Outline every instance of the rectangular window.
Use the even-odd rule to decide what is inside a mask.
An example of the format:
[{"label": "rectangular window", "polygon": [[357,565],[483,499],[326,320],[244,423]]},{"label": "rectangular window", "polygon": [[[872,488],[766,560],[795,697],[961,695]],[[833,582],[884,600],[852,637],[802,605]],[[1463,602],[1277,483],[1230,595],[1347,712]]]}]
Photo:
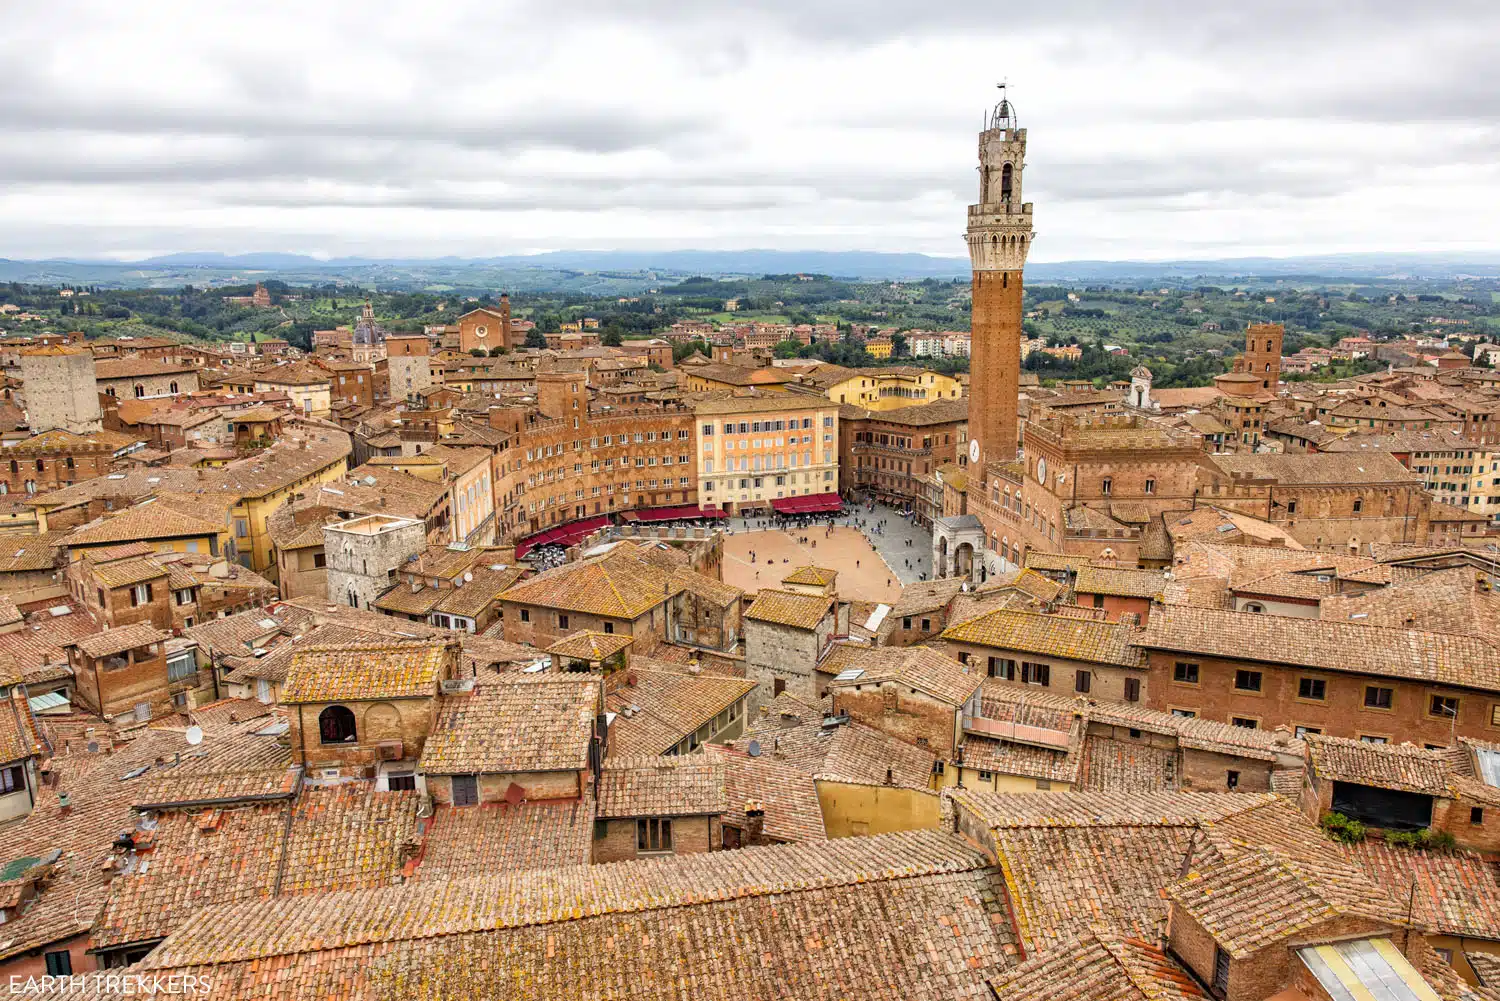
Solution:
[{"label": "rectangular window", "polygon": [[1299,679],[1298,698],[1317,701],[1324,701],[1326,697],[1326,682],[1322,679],[1303,677]]},{"label": "rectangular window", "polygon": [[1181,683],[1198,684],[1200,676],[1200,667],[1198,663],[1184,662],[1176,662],[1174,666],[1173,681]]},{"label": "rectangular window", "polygon": [[1244,691],[1259,692],[1262,688],[1262,673],[1257,671],[1241,670],[1236,671],[1235,683],[1234,687],[1238,690]]},{"label": "rectangular window", "polygon": [[530,622],[529,609],[523,608],[519,612],[520,622]]},{"label": "rectangular window", "polygon": [[44,957],[46,972],[48,976],[70,976],[72,972],[71,957],[70,952],[66,950],[46,952]]},{"label": "rectangular window", "polygon": [[558,613],[557,617],[559,629],[565,629],[569,628],[569,616],[566,614]]},{"label": "rectangular window", "polygon": [[1155,480],[1149,478],[1145,480],[1144,491],[1147,494],[1154,494],[1155,488]]},{"label": "rectangular window", "polygon": [[1139,679],[1131,678],[1126,678],[1124,684],[1124,697],[1126,702],[1138,702],[1140,699],[1140,683]]},{"label": "rectangular window", "polygon": [[1388,743],[1388,738],[1384,736],[1365,734],[1360,734],[1359,740],[1366,743],[1381,745]]},{"label": "rectangular window", "polygon": [[1471,825],[1482,826],[1484,822],[1484,809],[1481,807],[1471,807],[1470,812],[1470,821]]},{"label": "rectangular window", "polygon": [[5,795],[27,789],[24,766],[18,765],[0,769],[0,795]]},{"label": "rectangular window", "polygon": [[603,625],[603,631],[607,634],[613,634],[615,630],[613,622],[606,621]]},{"label": "rectangular window", "polygon": [[1430,715],[1446,719],[1456,719],[1459,711],[1459,699],[1455,697],[1449,697],[1434,695],[1430,697],[1429,710]]},{"label": "rectangular window", "polygon": [[1081,693],[1086,693],[1090,692],[1091,684],[1091,672],[1088,670],[1077,670],[1075,676],[1075,691]]},{"label": "rectangular window", "polygon": [[1393,704],[1393,689],[1385,687],[1373,686],[1366,686],[1363,705],[1367,708],[1387,710],[1391,709]]},{"label": "rectangular window", "polygon": [[1231,718],[1231,724],[1234,726],[1247,729],[1258,729],[1258,720],[1252,718],[1235,716]]},{"label": "rectangular window", "polygon": [[1016,662],[1011,659],[988,657],[988,676],[1010,681],[1015,680]]},{"label": "rectangular window", "polygon": [[1022,662],[1022,683],[1045,686],[1050,684],[1050,666],[1046,664]]},{"label": "rectangular window", "polygon": [[1231,791],[1235,790],[1239,783],[1240,775],[1239,771],[1233,770],[1227,770],[1226,775],[1226,781],[1227,789]]},{"label": "rectangular window", "polygon": [[177,654],[167,660],[167,667],[169,682],[176,682],[185,680],[195,675],[197,670],[195,654],[191,651],[187,651],[181,654]]},{"label": "rectangular window", "polygon": [[403,772],[401,773],[389,773],[387,777],[387,786],[390,791],[416,791],[416,777],[414,772]]},{"label": "rectangular window", "polygon": [[1322,733],[1321,728],[1315,727],[1299,725],[1295,727],[1295,735],[1298,740],[1308,735],[1317,735]]},{"label": "rectangular window", "polygon": [[669,853],[673,851],[671,826],[673,821],[663,818],[644,818],[637,820],[637,846],[639,852],[648,852]]},{"label": "rectangular window", "polygon": [[1174,708],[1169,711],[1172,716],[1182,718],[1195,718],[1197,715],[1196,711],[1178,708]]}]

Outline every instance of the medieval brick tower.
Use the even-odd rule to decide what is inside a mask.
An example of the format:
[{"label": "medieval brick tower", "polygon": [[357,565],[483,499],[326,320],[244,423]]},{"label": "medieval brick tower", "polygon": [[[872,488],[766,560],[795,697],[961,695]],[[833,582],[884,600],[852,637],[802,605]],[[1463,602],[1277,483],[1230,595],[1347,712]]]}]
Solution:
[{"label": "medieval brick tower", "polygon": [[1240,371],[1255,375],[1261,379],[1262,388],[1275,392],[1279,381],[1284,333],[1284,325],[1279,323],[1250,324],[1247,328],[1245,352],[1236,367]]},{"label": "medieval brick tower", "polygon": [[972,267],[972,322],[969,430],[971,462],[1009,461],[1017,455],[1020,348],[1022,333],[1022,271],[1033,237],[1031,204],[1022,200],[1026,131],[1017,125],[1014,107],[1004,98],[989,115],[988,126],[979,136],[980,203],[968,207],[967,239]]}]

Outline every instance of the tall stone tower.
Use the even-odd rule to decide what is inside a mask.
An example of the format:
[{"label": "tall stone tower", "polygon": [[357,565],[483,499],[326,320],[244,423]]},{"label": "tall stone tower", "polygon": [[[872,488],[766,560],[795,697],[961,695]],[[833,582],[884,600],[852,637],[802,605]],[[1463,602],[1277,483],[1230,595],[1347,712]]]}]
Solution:
[{"label": "tall stone tower", "polygon": [[989,115],[988,126],[979,136],[980,203],[969,206],[967,236],[972,269],[971,377],[969,422],[970,458],[980,463],[1011,460],[1017,455],[1020,346],[1022,335],[1022,271],[1033,237],[1031,204],[1021,200],[1027,131],[1018,127],[1013,106],[1004,98]]},{"label": "tall stone tower", "polygon": [[53,345],[22,351],[21,367],[28,422],[33,433],[59,428],[78,433],[96,432],[102,429],[102,417],[92,352],[88,348]]},{"label": "tall stone tower", "polygon": [[501,338],[499,342],[507,351],[513,350],[518,346],[513,343],[513,336],[510,301],[507,293],[502,293],[499,302],[501,321]]},{"label": "tall stone tower", "polygon": [[1284,334],[1284,325],[1280,323],[1262,323],[1247,325],[1245,352],[1237,367],[1241,371],[1254,375],[1261,379],[1262,388],[1275,392],[1279,381]]}]

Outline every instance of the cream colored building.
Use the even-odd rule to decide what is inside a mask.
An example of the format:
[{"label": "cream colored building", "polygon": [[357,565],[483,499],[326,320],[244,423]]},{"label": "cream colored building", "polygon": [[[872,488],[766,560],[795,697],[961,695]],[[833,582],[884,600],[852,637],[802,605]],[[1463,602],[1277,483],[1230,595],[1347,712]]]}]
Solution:
[{"label": "cream colored building", "polygon": [[915,366],[894,366],[887,368],[858,369],[848,378],[829,385],[825,391],[827,398],[835,403],[856,405],[868,410],[881,411],[928,403],[943,399],[954,399],[962,397],[962,387],[955,378]]},{"label": "cream colored building", "polygon": [[700,505],[736,513],[769,512],[775,499],[838,492],[838,405],[826,399],[789,393],[754,397],[729,397],[700,402],[696,408],[696,452]]}]

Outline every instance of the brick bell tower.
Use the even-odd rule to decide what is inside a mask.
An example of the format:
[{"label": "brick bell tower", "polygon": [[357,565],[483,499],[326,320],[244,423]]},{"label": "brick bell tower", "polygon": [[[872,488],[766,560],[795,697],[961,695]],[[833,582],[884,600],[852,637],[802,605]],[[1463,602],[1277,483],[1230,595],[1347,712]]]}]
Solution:
[{"label": "brick bell tower", "polygon": [[1031,204],[1022,200],[1026,130],[1018,127],[1014,109],[1002,92],[1002,99],[989,115],[986,129],[979,134],[979,203],[968,207],[967,239],[972,269],[971,373],[969,427],[971,464],[1009,461],[1017,456],[1020,347],[1022,332],[1022,272],[1033,237]]}]

